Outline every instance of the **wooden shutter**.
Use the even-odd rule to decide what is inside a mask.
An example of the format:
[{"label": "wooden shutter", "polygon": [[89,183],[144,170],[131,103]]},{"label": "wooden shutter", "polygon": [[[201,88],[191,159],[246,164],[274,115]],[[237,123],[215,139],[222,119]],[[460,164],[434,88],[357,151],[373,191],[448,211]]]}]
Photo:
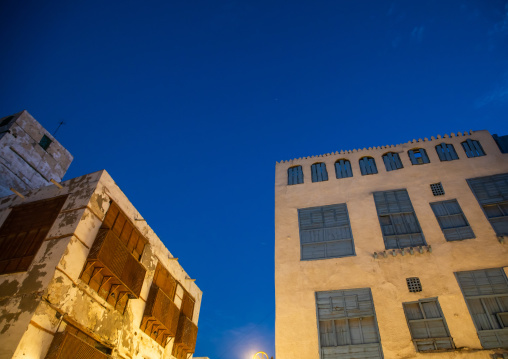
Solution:
[{"label": "wooden shutter", "polygon": [[427,245],[417,218],[407,192],[404,188],[403,190],[376,192],[373,194],[376,207],[382,231],[386,249],[392,249]]},{"label": "wooden shutter", "polygon": [[431,203],[431,207],[438,221],[447,241],[461,240],[466,239],[475,238],[474,232],[469,225],[465,216],[462,211],[456,199],[453,200]]},{"label": "wooden shutter", "polygon": [[33,202],[14,207],[8,216],[0,229],[0,274],[13,273],[27,271],[41,245],[58,215],[67,197],[66,195],[54,198]]},{"label": "wooden shutter", "polygon": [[482,207],[485,214],[491,224],[497,235],[508,235],[508,173],[491,176],[469,179],[467,181],[471,189]]},{"label": "wooden shutter", "polygon": [[335,163],[336,174],[336,178],[340,179],[341,178],[353,177],[350,161],[342,159]]},{"label": "wooden shutter", "polygon": [[311,166],[312,178],[312,182],[317,182],[326,181],[328,180],[328,176],[325,163],[316,163]]},{"label": "wooden shutter", "polygon": [[332,359],[383,358],[372,296],[369,288],[356,289],[320,292],[316,292],[316,302],[318,318],[318,333],[320,338],[321,358]]},{"label": "wooden shutter", "polygon": [[359,162],[360,166],[362,175],[376,174],[377,173],[377,169],[374,158],[368,157],[364,157],[359,160]]},{"label": "wooden shutter", "polygon": [[288,185],[293,185],[303,183],[303,174],[302,167],[300,166],[293,166],[295,167],[290,167],[288,170]]},{"label": "wooden shutter", "polygon": [[404,310],[413,341],[417,351],[431,351],[445,349],[452,349],[454,346],[448,330],[446,322],[438,303],[437,299],[432,298],[430,299],[425,299],[415,302],[403,303]]},{"label": "wooden shutter", "polygon": [[475,140],[468,139],[467,141],[462,142],[462,145],[466,154],[468,158],[475,157],[484,156],[485,154],[479,142]]},{"label": "wooden shutter", "polygon": [[461,272],[457,272],[456,276],[464,296],[478,333],[482,346],[487,349],[491,348],[508,347],[508,328],[504,326],[502,318],[503,314],[508,312],[508,281],[502,268],[492,268],[490,269]]},{"label": "wooden shutter", "polygon": [[186,291],[184,289],[184,292],[182,300],[181,311],[183,315],[184,315],[192,321],[193,317],[195,302],[194,298]]},{"label": "wooden shutter", "polygon": [[299,210],[300,239],[301,247],[301,260],[307,260],[342,257],[355,254],[353,238],[346,204],[338,204],[336,205],[308,208]]},{"label": "wooden shutter", "polygon": [[175,345],[179,347],[184,349],[188,353],[194,353],[197,336],[198,327],[186,316],[182,313],[180,316],[178,327],[177,334],[175,338]]},{"label": "wooden shutter", "polygon": [[441,161],[449,161],[458,159],[458,157],[453,145],[451,144],[441,143],[440,145],[436,146],[436,150]]},{"label": "wooden shutter", "polygon": [[55,335],[49,350],[45,358],[48,359],[108,359],[112,357],[102,352],[90,344],[67,331],[55,334]]},{"label": "wooden shutter", "polygon": [[388,153],[383,156],[383,160],[385,164],[386,170],[389,171],[395,170],[403,168],[400,158],[400,156],[396,153]]}]

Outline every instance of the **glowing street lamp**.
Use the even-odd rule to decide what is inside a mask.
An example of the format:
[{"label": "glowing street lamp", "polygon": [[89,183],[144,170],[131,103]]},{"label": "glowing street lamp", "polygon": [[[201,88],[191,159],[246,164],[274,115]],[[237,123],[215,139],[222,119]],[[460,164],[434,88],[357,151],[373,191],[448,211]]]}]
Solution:
[{"label": "glowing street lamp", "polygon": [[254,354],[253,359],[268,359],[268,355],[266,353],[262,352],[257,352],[259,353]]}]

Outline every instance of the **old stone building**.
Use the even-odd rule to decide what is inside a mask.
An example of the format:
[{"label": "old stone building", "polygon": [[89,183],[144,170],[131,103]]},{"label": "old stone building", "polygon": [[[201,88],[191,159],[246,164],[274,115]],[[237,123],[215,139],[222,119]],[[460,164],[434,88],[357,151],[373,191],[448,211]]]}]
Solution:
[{"label": "old stone building", "polygon": [[49,185],[51,180],[60,182],[72,162],[73,158],[67,150],[26,111],[18,113],[0,119],[0,197],[12,194],[11,188],[21,192]]},{"label": "old stone building", "polygon": [[508,168],[507,137],[492,136],[486,131],[471,131],[401,144],[301,158],[277,163],[275,189],[275,279],[276,301],[276,359],[457,358],[508,358],[508,231]]},{"label": "old stone building", "polygon": [[[137,211],[106,171],[99,171],[59,183],[38,182],[44,186],[22,187],[18,181],[17,194],[0,197],[0,358],[61,359],[123,358],[127,359],[188,358],[194,354],[202,292]],[[47,180],[58,179],[51,171],[45,172],[40,171],[41,166],[31,169],[42,172]],[[58,150],[70,159],[69,153],[58,145]],[[48,150],[58,142],[52,138]],[[0,180],[8,187],[10,178]],[[16,163],[10,172],[17,173]],[[61,178],[66,173],[58,170]],[[26,148],[28,156],[32,153]]]}]

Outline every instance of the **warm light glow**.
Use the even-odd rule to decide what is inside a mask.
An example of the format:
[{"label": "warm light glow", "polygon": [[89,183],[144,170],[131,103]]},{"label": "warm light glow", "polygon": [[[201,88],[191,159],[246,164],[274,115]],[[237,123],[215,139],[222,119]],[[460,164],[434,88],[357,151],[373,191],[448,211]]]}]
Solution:
[{"label": "warm light glow", "polygon": [[259,353],[254,354],[253,359],[268,359],[268,355],[266,353],[262,352],[257,352]]}]

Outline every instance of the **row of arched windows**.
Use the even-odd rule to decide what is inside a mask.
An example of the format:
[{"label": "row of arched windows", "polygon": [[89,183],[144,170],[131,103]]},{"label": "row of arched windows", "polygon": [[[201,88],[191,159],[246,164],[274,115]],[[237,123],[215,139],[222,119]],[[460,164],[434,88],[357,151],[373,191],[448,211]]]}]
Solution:
[{"label": "row of arched windows", "polygon": [[[435,147],[438,156],[441,161],[451,161],[459,158],[452,144],[441,143]],[[468,158],[486,155],[479,141],[469,139],[461,143],[464,150]],[[421,148],[416,148],[408,151],[408,155],[412,165],[418,165],[431,163],[425,149]],[[340,159],[335,162],[335,171],[337,179],[351,177],[353,176],[350,160],[344,159]],[[388,152],[382,156],[387,172],[403,168],[399,154],[394,152]],[[360,170],[362,175],[378,174],[376,163],[373,157],[365,156],[359,159]],[[325,163],[322,162],[311,165],[312,182],[328,181],[328,175]],[[303,172],[301,166],[293,166],[288,169],[288,185],[303,183]]]}]

